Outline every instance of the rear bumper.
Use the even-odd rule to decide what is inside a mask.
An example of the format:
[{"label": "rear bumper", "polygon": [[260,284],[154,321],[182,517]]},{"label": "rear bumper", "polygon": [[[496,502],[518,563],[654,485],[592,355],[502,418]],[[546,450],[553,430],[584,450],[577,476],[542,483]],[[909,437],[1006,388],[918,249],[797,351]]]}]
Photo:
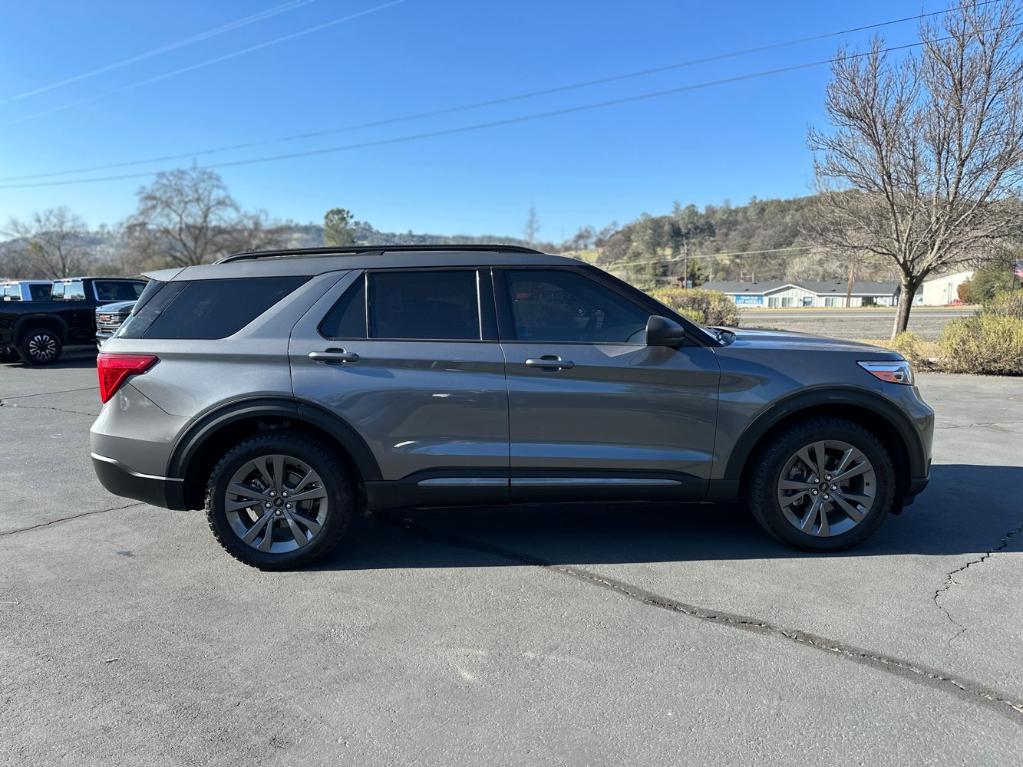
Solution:
[{"label": "rear bumper", "polygon": [[177,478],[170,478],[143,474],[131,471],[115,460],[93,453],[92,458],[94,470],[101,484],[110,492],[116,495],[141,501],[151,505],[174,510],[185,510],[184,493],[184,480]]}]

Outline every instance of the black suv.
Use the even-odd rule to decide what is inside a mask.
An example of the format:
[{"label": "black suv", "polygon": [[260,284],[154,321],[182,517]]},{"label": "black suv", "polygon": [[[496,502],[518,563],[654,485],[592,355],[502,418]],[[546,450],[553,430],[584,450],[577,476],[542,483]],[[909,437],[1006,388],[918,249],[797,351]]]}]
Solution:
[{"label": "black suv", "polygon": [[49,300],[26,302],[3,302],[0,306],[0,353],[5,361],[13,359],[18,355],[29,364],[38,365],[50,364],[60,359],[64,346],[77,345],[95,346],[96,340],[95,307],[121,301],[137,299],[146,285],[145,280],[117,278],[82,277],[54,281]]}]

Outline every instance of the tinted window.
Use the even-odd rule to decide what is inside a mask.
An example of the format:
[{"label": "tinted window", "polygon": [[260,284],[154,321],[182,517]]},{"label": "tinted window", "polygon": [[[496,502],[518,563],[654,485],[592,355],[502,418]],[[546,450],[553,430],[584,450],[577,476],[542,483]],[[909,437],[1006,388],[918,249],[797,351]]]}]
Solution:
[{"label": "tinted window", "polygon": [[141,282],[117,281],[96,281],[94,285],[98,302],[130,301],[136,300],[141,294],[145,284]]},{"label": "tinted window", "polygon": [[555,270],[508,270],[506,277],[516,339],[527,341],[579,343],[643,343],[645,327],[651,313],[615,292],[578,273]]},{"label": "tinted window", "polygon": [[33,284],[29,286],[31,298],[34,301],[42,301],[50,298],[51,290],[51,286],[43,284]]},{"label": "tinted window", "polygon": [[119,337],[128,338],[190,339],[215,339],[224,338],[237,332],[306,281],[308,277],[273,277],[217,280],[199,280],[168,283],[154,294],[123,326]]},{"label": "tinted window", "polygon": [[340,339],[366,339],[366,323],[365,280],[361,275],[357,280],[342,296],[320,324],[319,331],[325,338]]},{"label": "tinted window", "polygon": [[477,340],[481,339],[476,277],[476,271],[439,270],[412,272],[379,272],[369,274],[369,331],[372,338],[439,340]]}]

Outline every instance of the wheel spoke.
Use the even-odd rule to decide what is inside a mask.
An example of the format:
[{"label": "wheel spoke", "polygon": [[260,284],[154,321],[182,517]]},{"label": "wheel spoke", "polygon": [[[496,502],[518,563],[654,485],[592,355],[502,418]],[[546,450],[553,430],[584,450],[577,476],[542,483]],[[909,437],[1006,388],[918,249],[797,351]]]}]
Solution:
[{"label": "wheel spoke", "polygon": [[818,478],[823,477],[827,471],[826,466],[827,459],[826,455],[825,442],[816,442],[813,446],[817,469],[816,472]]},{"label": "wheel spoke", "polygon": [[272,512],[263,532],[263,537],[258,547],[259,551],[268,552],[272,546],[273,542],[273,536],[276,520]]},{"label": "wheel spoke", "polygon": [[261,491],[243,484],[235,482],[228,486],[228,493],[234,495],[256,502],[261,502],[265,500],[265,496]]},{"label": "wheel spoke", "polygon": [[836,494],[832,498],[838,506],[855,522],[859,522],[864,518],[865,513],[846,500],[846,498]]},{"label": "wheel spoke", "polygon": [[820,498],[815,498],[812,503],[806,517],[802,520],[801,529],[804,532],[810,533],[811,532],[821,507],[821,502]]},{"label": "wheel spoke", "polygon": [[839,483],[851,478],[865,473],[871,470],[871,464],[865,459],[858,464],[848,469],[840,475],[833,477],[832,482]]},{"label": "wheel spoke", "polygon": [[842,456],[837,465],[833,471],[833,475],[841,474],[846,468],[850,461],[857,453],[856,449],[851,447],[844,451]]},{"label": "wheel spoke", "polygon": [[810,475],[817,475],[817,470],[813,457],[812,459],[809,452],[809,445],[799,450],[796,455],[799,459],[806,467]]},{"label": "wheel spoke", "polygon": [[318,476],[314,470],[310,469],[293,487],[289,489],[289,492],[298,492],[314,478],[318,478]]},{"label": "wheel spoke", "polygon": [[294,539],[300,548],[303,546],[309,541],[305,533],[294,518],[292,514],[286,511],[285,516]]},{"label": "wheel spoke", "polygon": [[262,457],[257,460],[250,462],[250,465],[254,467],[259,473],[267,490],[274,486],[273,479],[269,472],[267,467],[268,457]]},{"label": "wheel spoke", "polygon": [[301,514],[296,511],[291,511],[291,517],[303,526],[307,528],[312,535],[316,535],[322,527],[321,524],[314,519]]},{"label": "wheel spoke", "polygon": [[255,539],[273,518],[274,512],[272,509],[265,512],[249,529],[242,538],[243,542],[251,545]]},{"label": "wheel spoke", "polygon": [[272,458],[273,468],[272,472],[274,481],[273,487],[278,493],[283,489],[284,473],[284,456],[280,455],[274,455]]},{"label": "wheel spoke", "polygon": [[326,490],[322,487],[316,487],[308,490],[290,495],[288,501],[297,502],[307,500],[321,499],[326,497]]},{"label": "wheel spoke", "polygon": [[803,481],[786,479],[779,480],[778,486],[780,490],[809,490],[817,487],[817,484]]}]

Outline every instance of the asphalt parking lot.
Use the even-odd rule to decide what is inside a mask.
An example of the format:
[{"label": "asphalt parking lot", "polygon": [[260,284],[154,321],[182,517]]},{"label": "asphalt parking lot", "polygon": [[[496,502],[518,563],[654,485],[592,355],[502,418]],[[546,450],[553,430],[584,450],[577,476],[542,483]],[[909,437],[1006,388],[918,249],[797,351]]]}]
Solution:
[{"label": "asphalt parking lot", "polygon": [[82,358],[44,369],[0,367],[0,764],[33,764],[437,764],[1012,764],[1023,746],[1023,380],[921,374],[921,389],[938,413],[933,480],[925,494],[857,551],[831,556],[799,555],[770,540],[739,510],[709,506],[597,505],[413,512],[363,519],[334,558],[314,570],[271,574],[249,569],[220,551],[199,513],[161,511],[109,495],[94,481],[86,434],[99,405],[92,360]]}]

